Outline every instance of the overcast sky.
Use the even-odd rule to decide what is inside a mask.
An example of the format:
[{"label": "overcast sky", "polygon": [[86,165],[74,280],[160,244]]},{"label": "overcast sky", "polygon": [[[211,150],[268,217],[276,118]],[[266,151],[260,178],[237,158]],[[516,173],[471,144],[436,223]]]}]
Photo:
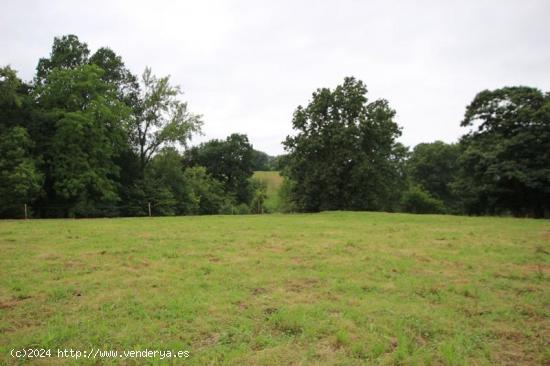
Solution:
[{"label": "overcast sky", "polygon": [[550,0],[481,1],[196,1],[5,1],[0,8],[0,65],[10,64],[25,81],[31,79],[38,59],[49,54],[54,36],[75,34],[93,50],[107,45],[120,55],[133,73],[140,73],[149,65],[157,75],[170,74],[173,82],[182,86],[191,111],[204,115],[204,135],[194,141],[225,137],[232,132],[247,133],[255,148],[274,154],[283,153],[281,142],[291,131],[292,113],[297,106],[306,104],[317,87],[335,87],[346,76],[354,76],[366,82],[370,99],[385,98],[397,112],[397,121],[403,128],[402,142],[409,145],[437,140],[453,142],[466,131],[458,127],[466,106],[478,91],[512,85],[530,85],[550,92]]}]

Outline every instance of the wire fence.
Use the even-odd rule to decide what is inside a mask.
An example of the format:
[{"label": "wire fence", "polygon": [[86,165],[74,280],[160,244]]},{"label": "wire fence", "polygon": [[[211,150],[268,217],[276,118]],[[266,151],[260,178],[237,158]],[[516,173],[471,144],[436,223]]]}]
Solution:
[{"label": "wire fence", "polygon": [[163,216],[176,214],[177,210],[158,209],[162,206],[151,202],[143,203],[112,205],[98,205],[74,206],[63,204],[55,204],[41,205],[23,204],[19,206],[15,206],[5,211],[1,217],[8,219],[19,219],[54,218],[83,218],[106,217],[122,217],[145,216]]},{"label": "wire fence", "polygon": [[198,212],[189,212],[175,206],[152,202],[138,202],[134,203],[111,205],[80,205],[54,204],[43,205],[23,204],[12,207],[0,215],[0,219],[22,219],[26,220],[48,218],[100,218],[129,217],[180,216],[214,214],[227,214],[231,215],[242,214],[261,214],[266,213],[262,203],[256,207],[251,207],[246,210],[239,209],[239,206],[232,206],[221,211],[204,213]]}]

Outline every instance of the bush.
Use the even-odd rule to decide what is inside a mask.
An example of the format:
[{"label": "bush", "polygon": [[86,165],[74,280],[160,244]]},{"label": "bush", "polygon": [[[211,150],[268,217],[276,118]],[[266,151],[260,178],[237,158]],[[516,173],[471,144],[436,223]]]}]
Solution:
[{"label": "bush", "polygon": [[293,181],[286,177],[285,177],[281,185],[281,187],[278,193],[280,200],[279,210],[284,213],[296,212],[297,208],[292,196],[292,191],[295,184]]},{"label": "bush", "polygon": [[250,181],[249,185],[251,190],[251,195],[250,210],[252,213],[259,214],[266,212],[265,205],[265,201],[267,197],[267,187],[266,183],[257,179],[252,178],[248,180]]},{"label": "bush", "polygon": [[177,203],[171,191],[157,180],[149,178],[145,178],[136,182],[129,190],[127,194],[128,203],[125,207],[125,214],[129,216],[148,216],[148,205],[151,204],[151,212],[153,216],[170,216],[175,214],[175,208]]},{"label": "bush", "polygon": [[412,186],[403,194],[401,202],[402,211],[406,212],[422,214],[437,213],[444,213],[445,211],[443,202],[433,197],[428,193],[418,186]]},{"label": "bush", "polygon": [[233,200],[224,191],[222,183],[216,180],[208,173],[204,167],[194,167],[186,169],[184,173],[185,181],[189,188],[188,209],[187,214],[210,214],[227,213],[227,207],[232,205]]}]

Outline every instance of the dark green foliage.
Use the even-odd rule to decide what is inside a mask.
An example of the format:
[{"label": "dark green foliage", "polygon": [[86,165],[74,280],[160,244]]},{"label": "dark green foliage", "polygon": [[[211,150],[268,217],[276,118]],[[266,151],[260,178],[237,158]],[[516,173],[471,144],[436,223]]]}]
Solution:
[{"label": "dark green foliage", "polygon": [[401,177],[400,166],[404,151],[402,146],[396,144],[395,140],[400,134],[400,128],[393,120],[395,113],[386,100],[377,100],[369,103],[366,96],[367,88],[362,82],[349,77],[333,90],[322,88],[313,93],[313,98],[307,107],[298,107],[294,113],[293,128],[299,132],[295,136],[288,136],[284,143],[289,154],[284,174],[293,181],[291,196],[298,210],[303,211],[336,210],[394,210],[398,203]]},{"label": "dark green foliage", "polygon": [[293,193],[295,183],[290,179],[285,177],[278,193],[280,201],[279,210],[284,213],[289,213],[296,212],[297,208],[295,203],[293,200],[292,191]]},{"label": "dark green foliage", "polygon": [[102,76],[102,80],[107,83],[115,86],[119,99],[130,107],[135,108],[138,106],[139,100],[139,84],[135,75],[132,74],[126,67],[120,56],[110,49],[105,47],[99,49],[89,58],[88,62],[101,68],[105,72]]},{"label": "dark green foliage", "polygon": [[116,204],[119,198],[115,181],[119,170],[112,160],[118,153],[118,147],[124,145],[125,135],[122,122],[127,118],[129,110],[125,105],[119,102],[111,85],[102,81],[103,70],[94,65],[85,65],[72,69],[53,69],[46,77],[43,84],[35,89],[35,94],[39,107],[51,127],[50,134],[51,138],[44,147],[44,163],[51,189],[48,193],[51,199],[66,207],[65,215],[73,216],[86,215],[101,215],[102,210],[94,210],[91,214],[87,208],[105,206],[111,207]]},{"label": "dark green foliage", "polygon": [[283,154],[271,158],[270,162],[269,163],[269,170],[274,171],[279,171],[279,172],[283,171],[285,167],[288,160],[288,156],[287,154]]},{"label": "dark green foliage", "polygon": [[279,192],[281,212],[333,210],[402,210],[421,213],[511,214],[519,216],[550,217],[550,95],[530,87],[508,87],[479,93],[468,107],[462,125],[473,129],[456,144],[439,142],[418,144],[412,152],[396,141],[402,132],[394,120],[395,112],[386,100],[368,101],[366,86],[359,80],[348,78],[333,90],[326,88],[316,90],[309,105],[296,108],[292,122],[296,133],[283,142],[288,154],[272,157],[253,148],[245,134],[232,134],[224,140],[212,140],[187,150],[192,134],[199,132],[202,124],[201,116],[189,112],[186,103],[180,100],[181,88],[170,84],[169,77],[156,78],[148,67],[139,81],[126,67],[121,57],[108,47],[101,47],[93,53],[74,34],[55,38],[49,57],[39,59],[34,80],[28,84],[21,81],[10,67],[0,67],[0,217],[22,217],[25,202],[34,217],[73,217],[143,215],[157,215],[265,213],[266,185],[250,178],[254,170],[278,170],[286,177]]},{"label": "dark green foliage", "polygon": [[28,94],[28,86],[21,82],[15,71],[9,67],[0,68],[0,217],[24,217],[24,204],[32,204],[42,192],[43,175],[38,166],[40,161],[34,154],[35,144],[27,130],[32,103]]},{"label": "dark green foliage", "polygon": [[469,213],[482,214],[511,213],[518,216],[550,216],[550,96],[536,89],[527,87],[509,87],[490,91],[486,90],[478,94],[467,108],[462,126],[475,128],[461,139],[463,153],[459,160],[460,166],[460,174],[455,186],[462,198],[465,210]]},{"label": "dark green foliage", "polygon": [[252,198],[249,179],[253,173],[253,149],[246,135],[238,134],[232,134],[225,140],[212,140],[201,144],[188,150],[185,155],[185,161],[188,166],[203,166],[213,178],[219,181],[224,185],[226,193],[234,197],[237,203],[242,203],[249,204]]},{"label": "dark green foliage", "polygon": [[38,170],[35,162],[30,153],[32,147],[32,143],[26,130],[22,127],[14,127],[5,131],[0,134],[0,217],[22,217],[24,213],[23,205],[32,203],[41,191],[42,175]]},{"label": "dark green foliage", "polygon": [[55,36],[51,52],[49,58],[41,58],[38,63],[36,70],[37,70],[35,82],[40,85],[44,83],[46,78],[51,71],[55,69],[72,69],[83,65],[87,63],[89,54],[90,52],[86,43],[81,43],[76,35],[65,35],[60,38]]},{"label": "dark green foliage", "polygon": [[132,202],[126,214],[131,215],[142,216],[148,214],[148,204],[151,203],[152,215],[189,215],[216,214],[222,212],[232,213],[235,209],[232,197],[227,195],[221,182],[216,180],[202,167],[183,168],[181,155],[174,148],[165,148],[153,157],[146,170],[144,179],[137,180],[127,194],[127,201]]},{"label": "dark green foliage", "polygon": [[427,192],[418,186],[411,186],[403,195],[401,203],[402,210],[406,212],[422,214],[430,214],[443,213],[445,212],[444,205],[442,201],[438,199],[433,197]]},{"label": "dark green foliage", "polygon": [[22,84],[21,80],[17,76],[15,71],[8,66],[6,67],[0,68],[0,128],[5,128],[13,126],[20,116],[24,97],[20,91]]},{"label": "dark green foliage", "polygon": [[192,167],[186,169],[184,175],[187,186],[188,185],[190,194],[188,203],[189,205],[188,214],[216,214],[222,212],[231,213],[232,201],[226,194],[222,183],[214,179],[207,171],[204,167]]},{"label": "dark green foliage", "polygon": [[252,169],[255,171],[267,171],[271,170],[271,168],[270,161],[274,158],[263,152],[253,149],[252,152]]},{"label": "dark green foliage", "polygon": [[128,216],[147,216],[149,213],[149,203],[151,207],[151,214],[155,216],[170,216],[176,213],[177,202],[169,188],[163,185],[161,181],[150,177],[135,182],[126,195],[128,204],[124,208],[124,214]]},{"label": "dark green foliage", "polygon": [[165,148],[156,155],[151,161],[146,171],[146,176],[154,179],[157,187],[164,187],[171,192],[175,202],[174,209],[175,214],[184,214],[192,212],[190,194],[188,185],[185,178],[181,155],[174,148]]},{"label": "dark green foliage", "polygon": [[460,155],[460,149],[458,145],[454,144],[447,144],[441,141],[437,141],[432,143],[423,143],[416,145],[407,161],[407,172],[412,184],[420,187],[430,195],[444,203],[446,207],[453,208],[456,204],[457,199],[453,193],[451,186],[456,177],[458,166],[458,159]]},{"label": "dark green foliage", "polygon": [[252,150],[252,163],[254,171],[278,171],[282,169],[282,167],[279,163],[282,156],[271,156],[264,152],[256,150]]},{"label": "dark green foliage", "polygon": [[267,198],[267,186],[265,182],[260,181],[256,179],[250,179],[250,183],[249,188],[250,186],[251,194],[252,198],[250,204],[250,210],[252,213],[259,214],[264,213],[265,209],[264,203]]}]

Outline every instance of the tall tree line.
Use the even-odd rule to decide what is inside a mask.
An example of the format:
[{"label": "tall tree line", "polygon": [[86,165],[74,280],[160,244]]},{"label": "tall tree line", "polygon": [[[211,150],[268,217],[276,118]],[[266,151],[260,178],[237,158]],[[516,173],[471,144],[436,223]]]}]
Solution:
[{"label": "tall tree line", "polygon": [[[235,135],[239,143],[235,144],[232,137],[221,144],[221,150],[211,152],[210,146],[220,143],[215,141],[196,147],[185,158],[183,152],[194,134],[201,133],[202,117],[190,111],[186,102],[182,101],[180,87],[171,84],[169,77],[156,77],[148,67],[139,78],[128,70],[121,58],[111,49],[103,47],[92,53],[86,44],[73,35],[55,38],[49,57],[39,59],[33,81],[26,83],[18,78],[15,70],[8,66],[0,68],[0,217],[22,217],[24,204],[28,204],[30,214],[37,217],[80,217],[148,214],[149,203],[154,214],[201,214],[247,212],[256,205],[254,190],[263,190],[261,184],[251,181],[254,149],[245,135]],[[208,159],[218,159],[237,150],[239,154],[223,168],[228,171],[241,172],[228,180],[224,179]],[[242,186],[245,193],[238,191]]]},{"label": "tall tree line", "polygon": [[254,170],[280,170],[285,178],[281,191],[283,211],[359,210],[550,217],[550,94],[531,87],[509,87],[479,92],[467,107],[461,124],[467,131],[456,144],[448,144],[440,141],[420,144],[411,149],[397,142],[402,130],[395,121],[395,111],[385,99],[369,100],[366,84],[350,76],[334,89],[322,88],[315,90],[308,104],[297,108],[292,117],[293,134],[284,141],[285,155],[273,157],[254,149],[246,135],[237,133],[190,147],[191,138],[200,132],[203,123],[201,115],[191,112],[186,102],[182,101],[180,87],[172,84],[168,76],[158,78],[149,67],[139,76],[134,75],[113,50],[103,47],[93,52],[73,34],[54,39],[50,56],[38,60],[34,79],[24,83],[10,66],[0,67],[0,217],[22,217],[25,203],[30,215],[37,217],[79,217],[148,215],[150,206],[153,215],[173,215],[263,212],[266,187],[251,178]]},{"label": "tall tree line", "polygon": [[461,126],[471,129],[455,144],[447,144],[440,141],[418,144],[412,151],[395,141],[402,133],[394,120],[395,112],[384,99],[368,101],[366,87],[362,81],[347,77],[343,83],[334,89],[322,88],[315,91],[307,107],[299,106],[294,113],[293,124],[296,133],[283,142],[287,151],[283,173],[286,178],[281,193],[286,211],[354,210],[401,211],[418,213],[491,214],[538,217],[550,217],[550,94],[531,87],[507,87],[491,91],[487,90],[480,92],[467,107]]}]

